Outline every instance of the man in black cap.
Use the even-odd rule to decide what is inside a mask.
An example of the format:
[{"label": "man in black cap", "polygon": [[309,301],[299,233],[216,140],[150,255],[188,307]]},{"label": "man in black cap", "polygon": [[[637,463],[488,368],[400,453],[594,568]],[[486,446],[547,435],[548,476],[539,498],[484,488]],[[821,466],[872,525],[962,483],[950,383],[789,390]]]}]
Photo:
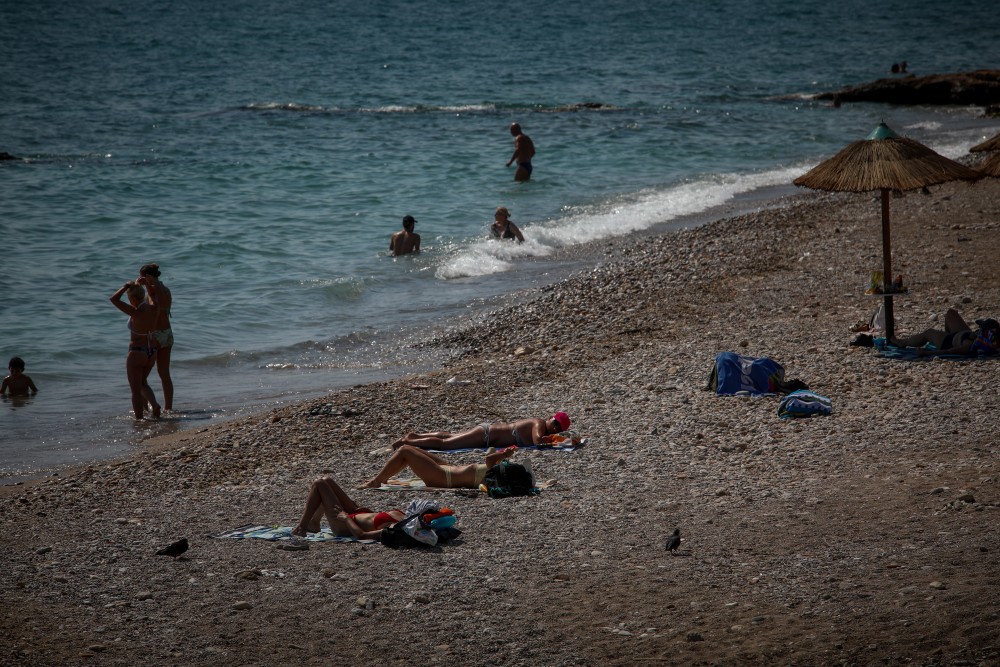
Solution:
[{"label": "man in black cap", "polygon": [[411,215],[407,215],[402,218],[403,230],[395,233],[392,235],[389,246],[392,256],[396,256],[419,252],[420,247],[420,236],[413,232],[416,221]]}]

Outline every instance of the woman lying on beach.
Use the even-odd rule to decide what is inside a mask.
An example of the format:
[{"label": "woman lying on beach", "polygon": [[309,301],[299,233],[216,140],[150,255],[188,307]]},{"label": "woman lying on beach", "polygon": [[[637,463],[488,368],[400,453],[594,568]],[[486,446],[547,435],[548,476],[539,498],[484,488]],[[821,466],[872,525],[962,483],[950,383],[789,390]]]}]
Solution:
[{"label": "woman lying on beach", "polygon": [[379,488],[402,470],[409,468],[429,487],[438,488],[466,488],[477,489],[483,481],[489,468],[501,461],[512,456],[518,448],[514,445],[498,452],[493,452],[486,455],[484,464],[449,465],[441,458],[431,453],[409,445],[405,445],[398,448],[379,472],[370,480],[364,483],[361,488]]},{"label": "woman lying on beach", "polygon": [[303,537],[308,533],[316,533],[321,531],[320,520],[325,513],[332,532],[338,536],[352,536],[359,539],[379,539],[382,528],[402,520],[404,516],[402,510],[396,509],[377,513],[354,502],[343,490],[331,476],[315,479],[310,489],[301,519],[292,532],[293,535]]},{"label": "woman lying on beach", "polygon": [[416,433],[411,432],[394,442],[392,446],[398,448],[407,445],[423,449],[450,450],[473,448],[503,447],[511,445],[522,447],[540,444],[545,436],[557,434],[569,430],[571,422],[567,413],[559,411],[547,420],[539,418],[518,420],[512,423],[496,422],[485,422],[461,433],[441,432]]},{"label": "woman lying on beach", "polygon": [[[159,419],[161,410],[147,379],[156,361],[157,345],[155,334],[159,312],[155,286],[148,283],[150,301],[146,301],[146,291],[142,286],[147,283],[146,278],[140,277],[136,282],[128,281],[110,297],[111,304],[130,317],[128,325],[130,332],[129,350],[126,359],[126,368],[135,419],[141,420],[147,403],[151,406],[153,419]],[[128,294],[129,303],[121,302],[121,296]]]},{"label": "woman lying on beach", "polygon": [[[1000,353],[1000,325],[995,319],[985,319],[975,320],[978,327],[974,332],[955,309],[949,309],[945,316],[945,330],[932,329],[901,339],[889,339],[890,344],[899,347],[918,348],[918,356],[949,355],[969,355],[974,356],[978,354],[993,355]],[[923,348],[929,342],[937,348],[933,350]]]}]

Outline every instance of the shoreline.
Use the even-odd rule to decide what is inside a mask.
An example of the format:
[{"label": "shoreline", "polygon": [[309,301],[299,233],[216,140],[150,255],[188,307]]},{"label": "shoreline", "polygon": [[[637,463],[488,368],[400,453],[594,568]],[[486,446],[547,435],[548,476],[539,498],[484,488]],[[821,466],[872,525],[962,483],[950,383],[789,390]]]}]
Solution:
[{"label": "shoreline", "polygon": [[[508,294],[493,294],[464,305],[480,318],[530,296],[537,291],[561,282],[602,263],[622,248],[683,229],[700,227],[725,218],[783,206],[792,198],[811,196],[809,192],[788,184],[764,186],[742,192],[728,201],[698,212],[681,216],[623,236],[615,236],[561,249],[556,257],[537,258],[533,260],[553,267],[545,270],[532,269],[535,283]],[[257,398],[239,406],[235,398],[227,399],[228,407],[207,410],[221,415],[204,420],[194,415],[203,412],[197,408],[179,411],[178,415],[159,422],[143,422],[152,435],[139,435],[136,440],[120,445],[111,453],[96,453],[76,461],[39,465],[30,470],[7,470],[0,473],[0,495],[4,488],[15,487],[100,463],[112,463],[135,455],[150,447],[157,448],[160,441],[187,440],[186,433],[247,418],[286,406],[318,399],[360,383],[339,371],[330,372],[331,381],[326,389],[313,382],[307,386],[297,387],[294,378],[283,378],[275,383],[280,393],[267,399]],[[411,324],[397,338],[407,350],[423,349],[436,338],[466,326],[467,316],[463,315],[436,326],[431,334],[418,333],[430,322]],[[427,367],[427,362],[411,362],[401,366],[406,369],[389,373],[371,368],[361,373],[361,384],[390,380],[411,375],[420,367]],[[109,434],[102,438],[95,432],[88,440],[88,447],[100,450]],[[585,264],[589,269],[578,269],[580,263]],[[307,394],[312,398],[302,398],[299,394]]]},{"label": "shoreline", "polygon": [[[379,664],[425,658],[473,665],[489,654],[494,664],[779,663],[988,661],[1000,659],[995,643],[1000,621],[993,604],[1000,539],[992,527],[1000,510],[1000,469],[997,430],[996,361],[893,362],[849,345],[848,327],[876,307],[861,292],[880,255],[877,203],[868,195],[809,194],[766,209],[675,232],[615,241],[605,260],[422,344],[461,351],[435,371],[366,384],[156,442],[124,459],[83,466],[0,493],[0,512],[7,527],[0,548],[12,572],[2,585],[8,608],[0,622],[0,655],[31,666],[93,659],[105,664],[200,662],[234,665],[295,660],[323,665],[333,652],[344,662]],[[536,498],[502,501],[446,493],[438,497],[457,511],[464,541],[436,552],[391,551],[379,545],[319,544],[304,552],[283,552],[266,542],[209,540],[203,536],[250,522],[295,522],[311,478],[329,472],[350,489],[384,462],[387,444],[407,430],[460,429],[480,421],[550,414],[564,408],[591,443],[575,453],[525,452],[539,476],[560,482]],[[976,185],[952,184],[893,200],[894,263],[912,291],[896,305],[898,330],[921,330],[951,305],[967,317],[996,316],[1000,281],[992,269],[1000,246],[1000,182],[990,179]],[[773,358],[835,403],[833,416],[788,422],[776,419],[776,399],[719,398],[703,390],[715,353],[726,350]],[[352,498],[380,508],[421,495],[351,490]],[[188,560],[173,562],[151,554],[180,535],[193,543]],[[679,525],[682,558],[665,555],[662,542]],[[445,383],[452,375],[472,382],[464,387]]]}]

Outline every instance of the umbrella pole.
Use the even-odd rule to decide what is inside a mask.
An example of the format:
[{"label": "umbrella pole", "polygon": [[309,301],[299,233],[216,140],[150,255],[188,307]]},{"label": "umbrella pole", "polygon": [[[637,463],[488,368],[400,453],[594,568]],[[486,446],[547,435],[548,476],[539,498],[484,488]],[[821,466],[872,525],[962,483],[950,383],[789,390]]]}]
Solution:
[{"label": "umbrella pole", "polygon": [[883,188],[881,192],[882,216],[883,273],[884,312],[885,320],[885,332],[887,338],[893,338],[895,334],[894,329],[893,297],[890,291],[893,287],[893,278],[891,260],[890,207],[890,190]]}]

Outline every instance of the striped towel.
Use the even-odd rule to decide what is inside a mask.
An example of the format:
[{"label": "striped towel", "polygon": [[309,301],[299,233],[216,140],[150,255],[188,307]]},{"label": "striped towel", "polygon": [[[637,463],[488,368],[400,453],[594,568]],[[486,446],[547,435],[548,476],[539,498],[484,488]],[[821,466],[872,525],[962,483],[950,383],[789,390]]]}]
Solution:
[{"label": "striped towel", "polygon": [[280,541],[303,540],[311,542],[353,542],[374,543],[376,540],[362,540],[352,537],[337,536],[332,533],[329,528],[324,526],[320,533],[309,533],[306,537],[302,538],[292,535],[293,526],[273,526],[253,524],[248,524],[244,526],[213,535],[212,537],[222,539],[248,539],[252,538],[273,541]]},{"label": "striped towel", "polygon": [[778,416],[784,419],[799,417],[809,417],[815,415],[829,415],[833,411],[831,399],[807,390],[797,390],[787,395],[780,401],[778,409]]}]

